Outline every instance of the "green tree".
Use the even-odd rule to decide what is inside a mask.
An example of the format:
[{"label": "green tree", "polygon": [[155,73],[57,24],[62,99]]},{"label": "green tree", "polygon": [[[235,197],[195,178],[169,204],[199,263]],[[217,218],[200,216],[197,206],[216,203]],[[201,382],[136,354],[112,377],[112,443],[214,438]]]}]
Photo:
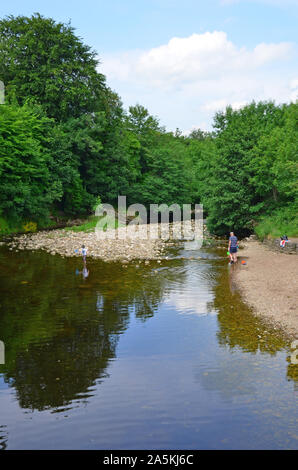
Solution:
[{"label": "green tree", "polygon": [[210,134],[203,139],[198,137],[196,133],[194,137],[191,133],[187,141],[188,145],[187,149],[191,163],[191,184],[190,191],[192,195],[192,201],[195,203],[204,203],[205,216],[208,212],[208,208],[213,189],[216,185],[216,181],[214,173],[214,169],[218,156],[218,152],[215,139]]},{"label": "green tree", "polygon": [[105,77],[97,71],[98,61],[95,53],[74,34],[74,29],[68,24],[57,23],[52,19],[43,17],[37,13],[30,17],[20,16],[10,16],[0,21],[0,78],[5,84],[7,93],[14,93],[20,105],[30,98],[42,105],[49,117],[53,117],[58,120],[66,120],[70,117],[78,117],[85,113],[101,110],[103,105],[103,96],[105,92]]},{"label": "green tree", "polygon": [[251,182],[256,190],[257,194],[261,196],[262,201],[257,208],[266,210],[279,207],[289,202],[297,202],[298,196],[298,125],[298,104],[294,103],[285,108],[284,118],[280,121],[280,126],[274,128],[270,134],[261,137],[252,151],[252,156],[250,164]]},{"label": "green tree", "polygon": [[191,191],[190,192],[192,177],[192,165],[184,143],[180,138],[175,138],[171,133],[166,134],[160,134],[156,143],[147,153],[146,159],[147,171],[143,173],[139,181],[134,187],[135,194],[137,201],[146,205],[153,203],[160,204],[164,203],[170,205],[175,203],[180,205],[193,202]]},{"label": "green tree", "polygon": [[47,146],[46,137],[51,132],[52,121],[43,115],[42,111],[37,108],[33,109],[25,105],[21,107],[10,105],[0,105],[0,184],[1,188],[0,197],[0,210],[3,217],[15,220],[31,219],[37,221],[41,218],[47,218],[52,203],[62,198],[62,187],[60,181],[53,178],[49,169],[52,165],[52,156]]},{"label": "green tree", "polygon": [[70,119],[66,122],[58,125],[53,130],[49,144],[51,151],[55,156],[51,170],[53,177],[61,181],[63,189],[63,196],[58,207],[67,214],[72,215],[82,215],[90,213],[92,207],[96,198],[100,193],[98,178],[99,168],[101,163],[100,157],[103,147],[101,140],[101,134],[105,125],[104,113],[100,112],[92,115],[84,115],[79,118]]},{"label": "green tree", "polygon": [[141,173],[146,173],[148,170],[148,163],[147,161],[150,150],[152,148],[156,145],[159,134],[165,132],[164,128],[161,127],[157,118],[150,115],[147,109],[141,105],[137,104],[137,105],[129,107],[129,112],[127,116],[126,124],[128,130],[134,133],[138,139],[141,145],[140,150],[140,163]]},{"label": "green tree", "polygon": [[270,102],[252,103],[237,111],[228,106],[225,112],[216,113],[214,124],[216,131],[216,141],[218,157],[214,160],[214,164],[210,174],[212,183],[212,187],[206,200],[208,211],[208,225],[212,232],[222,235],[233,229],[239,233],[252,229],[255,210],[261,199],[256,193],[252,178],[250,162],[252,157],[252,151],[262,135],[267,135],[279,124],[283,114],[283,109]]},{"label": "green tree", "polygon": [[114,92],[107,88],[105,96],[105,116],[104,125],[100,134],[98,137],[101,141],[102,147],[97,159],[94,159],[94,164],[91,172],[87,175],[85,180],[87,189],[92,193],[100,194],[102,201],[114,204],[117,204],[118,195],[129,195],[133,184],[136,180],[140,173],[140,152],[141,146],[138,138],[136,134],[128,128],[126,119],[119,96]]}]

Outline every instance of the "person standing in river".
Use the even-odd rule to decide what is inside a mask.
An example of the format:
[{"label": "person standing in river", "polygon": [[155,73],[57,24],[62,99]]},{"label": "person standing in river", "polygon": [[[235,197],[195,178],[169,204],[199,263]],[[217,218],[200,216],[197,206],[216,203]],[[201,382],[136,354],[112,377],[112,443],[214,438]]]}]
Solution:
[{"label": "person standing in river", "polygon": [[84,246],[86,245],[82,245],[81,254],[82,252],[83,263],[86,264],[86,260],[87,254],[88,249]]},{"label": "person standing in river", "polygon": [[238,241],[237,237],[234,234],[234,232],[230,232],[229,242],[228,249],[231,255],[231,264],[237,262]]}]

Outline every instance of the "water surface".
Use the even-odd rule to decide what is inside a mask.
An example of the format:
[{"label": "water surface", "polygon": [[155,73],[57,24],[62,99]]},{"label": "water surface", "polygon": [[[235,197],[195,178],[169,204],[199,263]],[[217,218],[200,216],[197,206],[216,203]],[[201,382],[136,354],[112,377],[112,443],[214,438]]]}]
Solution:
[{"label": "water surface", "polygon": [[0,246],[0,340],[4,341],[6,349],[6,364],[0,366],[0,448],[11,449],[296,449],[298,441],[297,421],[298,367],[291,364],[289,346],[280,333],[257,319],[242,302],[232,283],[224,249],[212,248],[190,251],[183,244],[169,249],[170,259],[137,268],[135,262],[124,268],[120,263],[106,263],[89,259],[86,273],[79,258],[69,259],[40,252],[14,252]]}]

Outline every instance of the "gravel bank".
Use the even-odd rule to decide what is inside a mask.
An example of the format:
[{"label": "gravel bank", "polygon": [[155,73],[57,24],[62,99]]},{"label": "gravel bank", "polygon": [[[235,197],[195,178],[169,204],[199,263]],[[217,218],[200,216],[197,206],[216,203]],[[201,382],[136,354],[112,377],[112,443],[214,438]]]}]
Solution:
[{"label": "gravel bank", "polygon": [[[124,262],[128,262],[134,259],[143,259],[147,260],[154,259],[159,259],[162,255],[165,243],[162,239],[135,239],[129,233],[125,239],[117,238],[98,240],[94,232],[74,232],[70,230],[62,230],[43,231],[32,234],[23,235],[16,237],[8,244],[11,250],[44,250],[53,255],[57,254],[66,257],[81,257],[80,250],[83,244],[88,248],[88,258],[98,258],[107,261],[116,261],[121,260]],[[119,231],[123,231],[122,227]]]},{"label": "gravel bank", "polygon": [[[76,257],[80,256],[80,250],[83,244],[88,248],[88,258],[99,258],[105,261],[120,261],[127,263],[135,259],[146,260],[161,259],[166,245],[167,237],[150,237],[150,233],[161,234],[169,229],[168,224],[155,224],[145,225],[139,225],[138,230],[139,236],[135,237],[136,229],[134,226],[121,227],[116,230],[109,230],[109,234],[114,236],[109,238],[98,239],[96,232],[75,232],[71,230],[62,229],[49,231],[42,231],[32,234],[32,233],[14,237],[8,244],[10,250],[44,250],[53,255],[57,254],[66,257]],[[170,239],[179,239],[181,226],[178,222],[170,225]]]},{"label": "gravel bank", "polygon": [[[274,252],[269,249],[258,241],[249,241],[244,244],[244,249],[239,251],[240,258],[234,270],[234,278],[241,291],[243,297],[256,313],[264,317],[276,326],[280,327],[292,338],[298,339],[298,264],[298,260],[297,256]],[[246,259],[246,265],[241,265],[242,259]]]}]

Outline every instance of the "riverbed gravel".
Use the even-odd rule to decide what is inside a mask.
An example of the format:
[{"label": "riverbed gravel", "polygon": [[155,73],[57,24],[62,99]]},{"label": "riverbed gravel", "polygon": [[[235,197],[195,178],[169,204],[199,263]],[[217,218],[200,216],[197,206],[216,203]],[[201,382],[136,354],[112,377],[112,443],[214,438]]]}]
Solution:
[{"label": "riverbed gravel", "polygon": [[[281,328],[292,338],[298,339],[298,300],[297,296],[298,288],[298,256],[279,253],[271,250],[263,244],[257,241],[249,241],[244,244],[244,249],[239,251],[240,258],[234,270],[234,279],[240,290],[244,299],[253,309],[257,314],[262,316],[275,325]],[[245,265],[241,264],[241,260],[247,263]]]},{"label": "riverbed gravel", "polygon": [[179,235],[180,223],[175,223],[170,225],[170,230],[168,224],[156,224],[140,225],[137,230],[134,226],[119,227],[117,230],[108,230],[104,236],[104,232],[77,232],[70,230],[61,229],[20,235],[13,238],[8,244],[10,250],[43,250],[48,252],[53,255],[59,255],[65,257],[80,257],[82,244],[86,246],[88,250],[87,254],[88,258],[102,259],[104,261],[120,261],[124,264],[136,259],[141,260],[158,260],[162,259],[165,247],[168,240],[166,236],[153,237],[152,234],[165,234],[169,229],[169,239],[176,239]]}]

